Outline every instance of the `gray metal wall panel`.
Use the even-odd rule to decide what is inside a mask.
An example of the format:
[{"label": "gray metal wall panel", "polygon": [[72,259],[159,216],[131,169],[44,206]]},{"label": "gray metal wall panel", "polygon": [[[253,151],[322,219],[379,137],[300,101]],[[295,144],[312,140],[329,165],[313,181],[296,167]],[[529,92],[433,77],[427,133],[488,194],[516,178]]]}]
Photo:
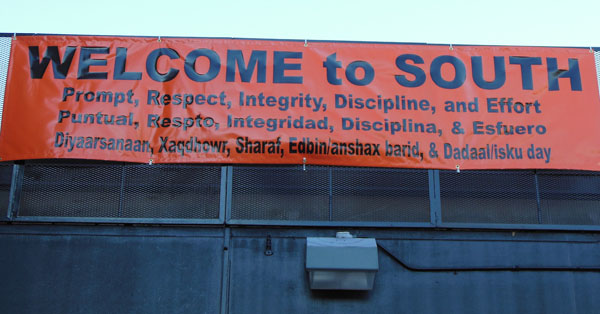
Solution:
[{"label": "gray metal wall panel", "polygon": [[[274,254],[270,256],[264,255],[266,238],[244,238],[232,238],[231,253],[230,292],[229,313],[319,313],[319,304],[325,308],[326,303],[311,301],[305,268],[305,249],[306,241],[302,238],[291,238],[286,239],[278,238],[272,239],[272,249]],[[337,302],[333,302],[333,306],[342,306]]]},{"label": "gray metal wall panel", "polygon": [[[232,258],[230,297],[230,313],[453,313],[600,313],[600,299],[596,297],[600,284],[600,272],[514,271],[410,271],[386,254],[379,252],[380,269],[376,276],[374,289],[370,292],[312,292],[308,289],[307,276],[304,267],[305,239],[297,235],[304,230],[294,231],[294,235],[286,236],[279,231],[279,237],[267,230],[272,236],[273,256],[264,255],[266,237],[255,235],[234,235],[231,248]],[[429,235],[429,241],[415,240],[406,249],[419,259],[419,263],[431,266],[444,266],[447,259],[451,262],[449,266],[468,267],[472,262],[480,263],[496,259],[500,264],[513,262],[513,258],[503,259],[496,256],[493,247],[505,247],[505,254],[519,254],[526,261],[544,260],[544,254],[557,256],[567,251],[572,260],[568,262],[558,258],[565,265],[576,265],[576,259],[583,258],[585,263],[600,263],[592,243],[587,246],[576,243],[554,243],[541,240],[543,249],[536,249],[535,242],[524,248],[522,243],[509,240],[499,241],[494,233],[489,233],[487,238],[475,233],[461,233],[455,237],[455,244],[436,237],[436,232],[419,232],[421,237]],[[411,232],[395,232],[397,239],[387,239],[386,244],[391,246],[396,241],[399,248],[408,241],[400,239]],[[592,253],[591,257],[584,257],[585,253]],[[305,232],[311,236],[317,232]],[[456,247],[458,242],[464,248]],[[421,254],[429,249],[429,254]]]},{"label": "gray metal wall panel", "polygon": [[[101,228],[90,226],[86,235],[81,229],[63,228],[64,234],[60,234],[58,226],[48,234],[48,227],[28,227],[28,233],[24,233],[16,227],[0,226],[3,232],[0,236],[0,276],[2,280],[0,287],[0,312],[7,313],[217,313],[219,308],[223,237],[202,236],[202,229],[196,229],[196,234],[171,232],[167,234],[146,229],[134,233],[127,231],[120,234],[114,227],[108,234]],[[12,234],[8,228],[18,232]]]},{"label": "gray metal wall panel", "polygon": [[[505,267],[519,263],[527,267],[563,266],[568,267],[594,266],[600,263],[598,246],[600,234],[595,233],[477,231],[458,231],[354,228],[349,231],[362,237],[374,237],[396,257],[419,267],[455,267],[456,271],[416,271],[408,269],[382,250],[378,253],[379,269],[371,292],[354,292],[310,291],[305,269],[306,237],[333,236],[337,230],[333,228],[254,228],[234,227],[231,232],[231,242],[229,246],[229,294],[225,294],[223,313],[461,313],[586,313],[600,313],[600,299],[596,296],[600,288],[600,271],[465,271],[457,268],[496,266]],[[0,277],[0,313],[216,313],[220,312],[224,235],[225,228],[209,227],[174,227],[23,225],[0,225]],[[273,256],[265,255],[267,234],[271,236]]]},{"label": "gray metal wall panel", "polygon": [[378,243],[395,256],[411,267],[422,269],[433,268],[453,269],[478,268],[565,268],[600,268],[600,243],[596,242],[549,241],[545,240],[540,241],[522,240],[517,238],[511,241],[498,241],[485,239],[429,240],[379,240]]}]

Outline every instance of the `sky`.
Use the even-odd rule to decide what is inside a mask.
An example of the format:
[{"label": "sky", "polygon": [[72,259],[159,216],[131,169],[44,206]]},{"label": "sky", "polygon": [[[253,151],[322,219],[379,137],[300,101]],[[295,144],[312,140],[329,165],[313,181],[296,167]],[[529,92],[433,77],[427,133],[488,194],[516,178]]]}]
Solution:
[{"label": "sky", "polygon": [[285,0],[229,1],[175,1],[156,0],[138,1],[117,0],[89,1],[80,0],[56,1],[39,0],[21,1],[12,0],[3,3],[0,12],[0,32],[15,33],[164,36],[327,40],[492,45],[600,47],[600,0],[545,1],[509,0],[496,1],[478,0],[423,0],[419,1],[339,0],[314,0],[292,1]]}]

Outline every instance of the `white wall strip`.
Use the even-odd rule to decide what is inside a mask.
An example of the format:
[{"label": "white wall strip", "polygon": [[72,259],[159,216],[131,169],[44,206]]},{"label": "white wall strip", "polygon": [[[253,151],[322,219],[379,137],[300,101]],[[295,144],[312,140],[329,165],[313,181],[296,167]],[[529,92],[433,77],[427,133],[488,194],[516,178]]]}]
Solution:
[{"label": "white wall strip", "polygon": [[[597,78],[599,89],[599,93],[600,91],[600,52],[598,51],[594,51],[595,62],[597,74]],[[600,98],[600,95],[599,96]]]},{"label": "white wall strip", "polygon": [[12,37],[0,37],[0,131],[1,129],[2,115],[4,107],[4,98],[7,80],[8,69],[10,54],[11,47],[11,43],[13,39]]}]

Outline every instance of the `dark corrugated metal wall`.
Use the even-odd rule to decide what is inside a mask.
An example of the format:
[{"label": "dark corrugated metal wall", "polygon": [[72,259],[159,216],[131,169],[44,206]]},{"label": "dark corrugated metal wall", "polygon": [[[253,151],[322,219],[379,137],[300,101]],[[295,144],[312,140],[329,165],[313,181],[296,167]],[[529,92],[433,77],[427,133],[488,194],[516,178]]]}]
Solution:
[{"label": "dark corrugated metal wall", "polygon": [[[336,229],[285,228],[173,227],[30,225],[0,225],[0,277],[0,310],[4,313],[310,313],[600,313],[600,300],[597,296],[600,286],[600,235],[592,233],[521,232],[499,231],[465,231],[353,229],[352,233],[361,237],[375,237],[384,249],[379,250],[380,269],[376,277],[374,290],[367,292],[314,292],[308,289],[305,267],[306,236],[334,236]],[[264,255],[267,235],[272,237],[272,256]]]},{"label": "dark corrugated metal wall", "polygon": [[142,229],[126,227],[0,226],[0,275],[2,282],[0,286],[0,313],[219,313],[220,287],[222,265],[223,239],[221,230],[205,229],[198,230],[176,229]]}]

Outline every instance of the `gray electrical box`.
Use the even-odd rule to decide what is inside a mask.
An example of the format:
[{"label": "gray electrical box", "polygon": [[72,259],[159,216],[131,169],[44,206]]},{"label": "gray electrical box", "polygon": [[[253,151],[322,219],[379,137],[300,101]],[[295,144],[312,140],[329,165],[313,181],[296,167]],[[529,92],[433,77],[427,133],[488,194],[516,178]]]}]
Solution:
[{"label": "gray electrical box", "polygon": [[378,257],[376,240],[373,238],[335,238],[316,237],[307,239],[306,268],[309,274],[310,289],[341,290],[371,290],[373,287],[375,275],[378,270]]}]

